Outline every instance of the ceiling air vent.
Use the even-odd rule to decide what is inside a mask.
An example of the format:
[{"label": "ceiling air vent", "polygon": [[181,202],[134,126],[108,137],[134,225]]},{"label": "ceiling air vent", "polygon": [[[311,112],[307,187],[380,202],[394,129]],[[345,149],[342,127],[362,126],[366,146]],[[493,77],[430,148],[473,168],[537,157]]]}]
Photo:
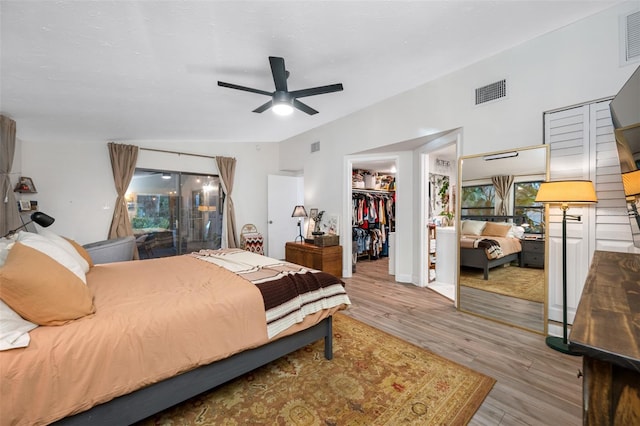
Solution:
[{"label": "ceiling air vent", "polygon": [[640,59],[640,10],[623,17],[622,27],[623,31],[624,55],[624,63],[639,61]]},{"label": "ceiling air vent", "polygon": [[318,152],[320,149],[320,142],[318,141],[311,144],[311,153]]},{"label": "ceiling air vent", "polygon": [[506,79],[504,79],[499,81],[476,89],[475,92],[475,105],[478,105],[506,97]]}]

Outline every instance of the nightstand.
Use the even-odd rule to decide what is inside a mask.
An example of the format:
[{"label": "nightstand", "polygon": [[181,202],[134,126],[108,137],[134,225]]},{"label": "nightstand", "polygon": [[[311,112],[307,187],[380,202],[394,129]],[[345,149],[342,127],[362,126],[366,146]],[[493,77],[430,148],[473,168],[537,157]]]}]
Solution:
[{"label": "nightstand", "polygon": [[285,248],[285,257],[286,261],[326,272],[338,277],[342,277],[342,246],[337,245],[333,246],[322,247],[307,243],[287,242]]},{"label": "nightstand", "polygon": [[541,239],[533,240],[526,240],[521,240],[522,251],[520,255],[520,267],[531,266],[529,267],[544,268],[545,252],[545,240]]}]

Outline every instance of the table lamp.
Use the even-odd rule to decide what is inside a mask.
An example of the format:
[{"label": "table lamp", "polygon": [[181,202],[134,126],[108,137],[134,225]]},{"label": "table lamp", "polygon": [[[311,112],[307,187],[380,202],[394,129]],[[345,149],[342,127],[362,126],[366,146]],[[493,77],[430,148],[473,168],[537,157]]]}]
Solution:
[{"label": "table lamp", "polygon": [[47,227],[54,223],[55,219],[47,214],[38,211],[33,213],[32,213],[30,217],[30,221],[24,223],[20,226],[15,229],[10,231],[2,237],[4,238],[8,237],[14,234],[19,230],[25,227],[29,224],[33,222],[43,227]]},{"label": "table lamp", "polygon": [[307,217],[307,213],[303,205],[298,205],[296,206],[295,206],[293,211],[292,216],[298,218],[298,222],[299,234],[295,239],[294,241],[297,242],[299,237],[301,243],[305,241],[304,240],[302,233],[302,218]]}]

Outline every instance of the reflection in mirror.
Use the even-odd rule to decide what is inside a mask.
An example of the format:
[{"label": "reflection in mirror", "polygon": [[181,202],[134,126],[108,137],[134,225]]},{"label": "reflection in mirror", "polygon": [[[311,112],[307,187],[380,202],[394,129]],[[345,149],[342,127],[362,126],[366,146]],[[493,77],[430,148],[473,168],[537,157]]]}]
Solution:
[{"label": "reflection in mirror", "polygon": [[616,145],[622,174],[623,188],[628,210],[634,245],[640,248],[640,217],[639,213],[640,207],[640,66],[625,84],[609,105],[615,130]]},{"label": "reflection in mirror", "polygon": [[459,309],[477,315],[540,333],[546,333],[546,299],[547,289],[545,267],[546,262],[545,215],[544,205],[534,201],[541,182],[547,180],[548,166],[548,146],[543,145],[508,151],[460,158],[459,213],[460,223],[458,291]]}]

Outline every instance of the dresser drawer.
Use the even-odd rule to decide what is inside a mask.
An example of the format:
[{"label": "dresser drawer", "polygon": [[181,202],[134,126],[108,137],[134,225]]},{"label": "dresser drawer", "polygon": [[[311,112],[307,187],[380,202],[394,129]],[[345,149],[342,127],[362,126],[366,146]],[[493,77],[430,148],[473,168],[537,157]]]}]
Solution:
[{"label": "dresser drawer", "polygon": [[522,246],[522,251],[528,253],[537,253],[544,254],[544,241],[536,241],[524,240],[521,242]]},{"label": "dresser drawer", "polygon": [[523,262],[524,266],[530,266],[542,268],[544,267],[544,253],[535,253],[527,252],[523,254]]},{"label": "dresser drawer", "polygon": [[545,240],[522,240],[521,243],[522,247],[522,251],[520,255],[520,266],[523,267],[527,266],[529,267],[544,268],[545,252]]}]

